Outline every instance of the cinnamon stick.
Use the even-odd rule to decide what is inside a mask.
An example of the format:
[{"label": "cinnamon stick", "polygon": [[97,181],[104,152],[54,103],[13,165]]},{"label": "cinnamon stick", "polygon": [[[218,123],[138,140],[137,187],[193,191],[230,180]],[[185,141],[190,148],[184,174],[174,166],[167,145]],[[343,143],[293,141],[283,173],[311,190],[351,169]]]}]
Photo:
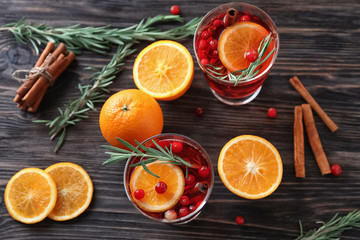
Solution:
[{"label": "cinnamon stick", "polygon": [[304,139],[303,120],[303,116],[302,107],[300,106],[295,106],[294,111],[294,155],[295,173],[296,177],[305,178],[305,164],[304,145]]},{"label": "cinnamon stick", "polygon": [[304,118],[304,121],[310,145],[315,156],[315,158],[320,169],[322,174],[323,175],[331,173],[331,171],[330,166],[322,146],[314,120],[311,106],[308,104],[301,104]]},{"label": "cinnamon stick", "polygon": [[227,10],[224,21],[224,26],[225,28],[230,26],[234,24],[236,21],[238,15],[238,11],[236,9],[232,8],[231,8]]},{"label": "cinnamon stick", "polygon": [[[54,63],[49,68],[53,66],[53,68],[55,68],[54,72],[52,76],[55,81],[61,74],[70,64],[75,58],[75,54],[71,51],[66,57],[62,54],[58,57]],[[39,85],[37,89],[35,89],[33,93],[35,97],[34,98],[33,104],[29,107],[28,111],[31,112],[36,112],[47,90],[50,85],[49,81],[46,79],[44,80],[47,80],[42,82],[45,83],[41,86]],[[31,95],[30,98],[32,97]],[[24,100],[25,102],[25,97]],[[27,101],[30,102],[32,101]]]},{"label": "cinnamon stick", "polygon": [[323,110],[320,106],[306,89],[297,76],[290,78],[290,82],[293,86],[300,94],[311,106],[317,113],[331,131],[334,132],[338,129],[338,127]]},{"label": "cinnamon stick", "polygon": [[[33,84],[37,81],[38,77],[37,78],[33,78],[26,81],[17,89],[16,93],[17,93],[14,99],[14,102],[20,103],[22,100],[22,96],[23,98],[28,91],[29,91]],[[48,43],[44,50],[41,54],[38,60],[35,65],[35,67],[40,67],[44,62],[47,56],[53,51],[54,47],[54,43],[52,42],[48,42]],[[32,75],[31,73],[30,76]]]}]

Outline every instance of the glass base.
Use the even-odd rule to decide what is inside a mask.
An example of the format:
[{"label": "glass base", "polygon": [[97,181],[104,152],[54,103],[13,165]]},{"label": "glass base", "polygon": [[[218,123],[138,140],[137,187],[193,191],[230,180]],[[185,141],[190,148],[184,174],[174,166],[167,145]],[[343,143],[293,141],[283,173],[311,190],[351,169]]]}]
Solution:
[{"label": "glass base", "polygon": [[262,86],[260,86],[254,93],[250,95],[243,98],[239,98],[235,99],[231,98],[228,98],[221,96],[215,92],[211,87],[211,91],[216,98],[223,103],[229,105],[237,106],[238,105],[243,105],[247,104],[253,100],[254,100],[261,90]]}]

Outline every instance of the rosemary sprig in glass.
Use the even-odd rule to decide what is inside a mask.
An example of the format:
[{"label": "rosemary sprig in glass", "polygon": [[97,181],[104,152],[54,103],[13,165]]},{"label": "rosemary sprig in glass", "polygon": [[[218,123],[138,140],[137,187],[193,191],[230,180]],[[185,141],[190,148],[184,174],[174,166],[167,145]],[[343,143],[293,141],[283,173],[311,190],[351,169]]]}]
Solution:
[{"label": "rosemary sprig in glass", "polygon": [[343,231],[351,229],[353,227],[360,228],[360,211],[357,209],[342,217],[338,217],[337,213],[330,221],[326,223],[322,221],[316,222],[324,225],[320,228],[311,230],[304,234],[301,222],[299,220],[300,228],[300,236],[295,240],[325,240],[340,239],[341,234]]},{"label": "rosemary sprig in glass", "polygon": [[26,24],[24,18],[17,22],[7,24],[0,27],[0,31],[10,31],[15,37],[17,41],[23,44],[31,43],[38,55],[39,51],[38,47],[42,44],[45,44],[49,41],[53,41],[56,45],[62,42],[66,45],[68,49],[79,55],[83,49],[95,52],[105,54],[112,46],[123,45],[131,41],[141,40],[154,41],[158,39],[167,39],[174,40],[192,35],[201,18],[194,18],[183,26],[164,31],[157,29],[153,25],[164,22],[183,22],[183,18],[177,15],[158,15],[141,20],[138,24],[125,28],[111,28],[110,26],[90,27],[82,27],[78,24],[72,26],[56,28],[44,24],[38,25],[32,23]]},{"label": "rosemary sprig in glass", "polygon": [[106,165],[117,162],[127,159],[131,157],[138,157],[141,159],[138,163],[130,165],[130,167],[142,166],[146,172],[158,178],[160,177],[149,170],[146,165],[152,163],[156,161],[160,161],[159,164],[167,164],[186,165],[186,178],[188,173],[188,167],[195,168],[194,166],[172,152],[172,146],[163,148],[156,141],[152,140],[153,144],[157,149],[145,146],[137,141],[136,142],[138,148],[134,147],[129,143],[124,140],[117,138],[118,142],[119,141],[132,151],[107,145],[101,146],[107,149],[114,151],[115,152],[104,152],[110,155],[109,159],[102,164]]},{"label": "rosemary sprig in glass", "polygon": [[265,54],[273,39],[270,32],[270,34],[265,37],[264,38],[260,43],[258,49],[258,57],[254,62],[250,63],[249,67],[245,69],[239,70],[228,74],[220,73],[223,69],[223,67],[219,67],[209,64],[207,64],[208,70],[220,79],[223,80],[227,80],[233,83],[235,87],[237,85],[241,82],[246,81],[256,76],[259,72],[261,68],[263,63],[272,55],[275,50],[275,48],[271,51],[264,57]]},{"label": "rosemary sprig in glass", "polygon": [[[199,18],[195,18],[183,25],[166,31],[161,31],[151,26],[154,24],[165,21],[182,21],[182,18],[175,16],[168,16],[158,15],[158,16],[144,20],[132,27],[126,28],[127,32],[121,32],[125,44],[119,44],[119,48],[112,58],[110,62],[100,70],[89,67],[95,71],[90,80],[91,84],[83,86],[79,85],[81,96],[63,107],[64,109],[58,108],[60,115],[52,120],[36,120],[33,122],[44,123],[50,128],[49,136],[51,140],[55,139],[61,133],[53,152],[57,152],[63,144],[66,137],[66,127],[73,125],[85,118],[88,118],[88,111],[92,110],[96,112],[95,103],[104,102],[105,97],[104,93],[108,93],[107,87],[112,84],[117,75],[122,69],[126,57],[132,54],[135,50],[130,48],[140,40],[147,40],[151,41],[159,39],[181,39],[193,34],[200,20]],[[109,45],[109,41],[99,42],[96,38],[91,40],[88,38],[86,46],[81,40],[73,39],[72,46],[76,49],[83,49],[93,50],[89,41],[93,41],[95,45],[101,44],[105,50]],[[82,30],[78,27],[78,34],[81,35],[81,30],[85,36],[88,28]],[[106,38],[112,39],[111,35],[112,31],[108,29],[110,35]],[[63,39],[54,37],[59,42]],[[30,39],[36,35],[29,34]],[[35,37],[32,42],[37,42]],[[103,33],[104,39],[107,33]],[[46,39],[46,35],[42,36]],[[118,33],[121,31],[117,29]],[[116,42],[110,42],[115,44]]]}]

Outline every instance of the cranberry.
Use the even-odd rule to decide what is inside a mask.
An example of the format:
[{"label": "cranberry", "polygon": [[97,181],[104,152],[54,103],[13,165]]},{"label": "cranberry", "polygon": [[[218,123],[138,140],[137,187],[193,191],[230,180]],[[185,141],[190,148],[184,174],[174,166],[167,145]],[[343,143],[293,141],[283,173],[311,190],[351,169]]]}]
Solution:
[{"label": "cranberry", "polygon": [[339,176],[341,174],[342,170],[339,164],[335,164],[331,166],[331,171],[334,176]]},{"label": "cranberry", "polygon": [[201,34],[201,38],[205,40],[209,38],[210,37],[210,33],[209,32],[205,30],[205,32],[204,30]]},{"label": "cranberry", "polygon": [[207,66],[205,65],[209,64],[209,60],[206,58],[202,58],[201,60],[201,64],[204,66]]},{"label": "cranberry", "polygon": [[218,40],[214,39],[212,39],[209,43],[210,47],[212,50],[217,49],[218,44]]},{"label": "cranberry", "polygon": [[222,27],[223,26],[223,22],[219,19],[215,19],[213,22],[213,27],[214,25],[217,29]]},{"label": "cranberry", "polygon": [[163,182],[158,182],[155,187],[156,192],[160,194],[162,194],[166,192],[167,188],[167,184]]},{"label": "cranberry", "polygon": [[137,189],[134,193],[134,197],[138,200],[140,200],[144,198],[145,194],[144,190],[142,189]]},{"label": "cranberry", "polygon": [[252,63],[253,62],[258,58],[258,52],[255,50],[250,50],[245,52],[245,57],[248,61]]},{"label": "cranberry", "polygon": [[244,15],[239,19],[242,21],[250,21],[250,17],[248,15]]},{"label": "cranberry", "polygon": [[199,43],[199,48],[203,50],[205,50],[209,47],[209,43],[205,40],[201,39]]},{"label": "cranberry", "polygon": [[196,210],[196,206],[193,205],[189,206],[189,208],[190,212],[194,212]]},{"label": "cranberry", "polygon": [[203,109],[201,107],[197,107],[195,110],[196,115],[201,116],[203,113]]},{"label": "cranberry", "polygon": [[277,110],[274,108],[269,108],[267,113],[269,118],[275,118],[277,114]]},{"label": "cranberry", "polygon": [[179,210],[178,214],[180,218],[183,217],[187,216],[190,212],[188,208],[186,207],[181,207]]},{"label": "cranberry", "polygon": [[178,15],[180,12],[180,8],[176,5],[172,5],[174,6],[171,6],[170,10],[171,14],[176,15]]},{"label": "cranberry", "polygon": [[198,174],[203,178],[205,178],[209,175],[210,171],[208,167],[204,166],[202,166],[202,167],[198,169]]},{"label": "cranberry", "polygon": [[244,223],[244,218],[241,216],[237,216],[236,219],[236,223],[239,225],[243,225]]},{"label": "cranberry", "polygon": [[183,144],[180,142],[176,141],[172,143],[172,152],[175,153],[179,153],[181,152],[183,148]]},{"label": "cranberry", "polygon": [[188,175],[185,179],[185,185],[187,186],[192,185],[195,181],[196,180],[194,176],[195,175],[189,174]]},{"label": "cranberry", "polygon": [[169,209],[171,210],[167,210],[164,214],[164,218],[168,220],[175,220],[177,218],[177,214],[175,210],[173,209]]},{"label": "cranberry", "polygon": [[189,197],[188,197],[184,195],[184,196],[181,197],[179,201],[182,206],[186,206],[189,205],[190,202]]},{"label": "cranberry", "polygon": [[198,202],[197,202],[195,206],[197,208],[201,205],[203,201],[202,200]]},{"label": "cranberry", "polygon": [[214,51],[213,49],[212,56],[212,57],[217,59],[218,57],[219,59],[218,51],[216,48]]}]

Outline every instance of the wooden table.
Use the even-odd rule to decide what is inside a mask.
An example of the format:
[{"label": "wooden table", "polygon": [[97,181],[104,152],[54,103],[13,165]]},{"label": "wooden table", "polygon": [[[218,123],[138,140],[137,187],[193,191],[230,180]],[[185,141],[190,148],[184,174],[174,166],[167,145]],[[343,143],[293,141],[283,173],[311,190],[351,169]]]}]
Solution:
[{"label": "wooden table", "polygon": [[[174,132],[186,135],[198,141],[208,152],[215,166],[222,146],[233,137],[244,134],[254,134],[265,138],[274,144],[281,154],[284,166],[283,180],[278,189],[269,197],[259,200],[248,200],[240,198],[228,191],[222,183],[215,167],[215,185],[210,200],[199,217],[188,225],[172,226],[152,221],[139,214],[126,197],[123,186],[123,163],[105,167],[101,165],[108,157],[100,146],[107,143],[101,135],[98,123],[99,111],[90,113],[90,118],[68,129],[68,136],[64,145],[57,154],[53,153],[55,143],[49,141],[47,127],[31,122],[36,119],[52,119],[58,115],[57,108],[80,96],[77,84],[86,82],[91,72],[82,69],[87,66],[103,67],[113,54],[101,55],[85,51],[58,80],[55,86],[49,91],[36,114],[20,111],[12,100],[19,83],[11,78],[12,71],[31,68],[37,59],[31,46],[17,43],[12,34],[0,31],[0,239],[292,239],[299,235],[298,221],[301,220],[306,231],[319,226],[314,223],[320,220],[327,221],[337,213],[344,215],[360,206],[360,160],[360,86],[359,82],[360,56],[360,2],[356,0],[297,0],[293,1],[275,0],[269,1],[253,0],[249,2],[265,10],[277,24],[280,35],[280,50],[278,58],[258,97],[248,105],[233,107],[221,104],[211,93],[196,63],[193,84],[184,96],[174,101],[160,102],[164,115],[165,122],[163,132]],[[45,168],[55,163],[69,161],[79,164],[88,171],[93,180],[95,189],[93,200],[88,210],[78,218],[65,222],[56,222],[49,219],[35,225],[26,225],[12,219],[6,209],[3,196],[7,181],[18,171],[27,167]],[[59,27],[80,23],[84,25],[97,26],[110,24],[115,27],[125,27],[138,23],[140,19],[159,14],[168,14],[172,3],[158,0],[146,1],[23,1],[2,1],[0,11],[0,25],[18,20],[23,17],[27,20]],[[294,75],[298,76],[314,97],[339,127],[336,133],[331,132],[315,113],[316,125],[330,164],[339,163],[344,173],[339,177],[321,175],[307,140],[305,144],[306,170],[306,179],[295,179],[293,157],[293,106],[306,103],[287,81]],[[184,0],[175,2],[181,7],[181,14],[187,21],[194,17],[202,16],[208,11],[225,1],[204,1]],[[128,88],[135,88],[132,78],[132,67],[136,53],[127,59],[125,69],[110,87],[111,93]],[[360,230],[350,230],[343,233],[343,239],[359,239]],[[278,114],[275,119],[267,118],[268,107],[276,107]],[[193,55],[192,38],[181,41]],[[234,220],[239,214],[245,218],[245,225],[239,227]],[[200,117],[194,113],[196,107],[202,107],[205,113]],[[140,50],[148,44],[144,42],[135,46]]]}]

